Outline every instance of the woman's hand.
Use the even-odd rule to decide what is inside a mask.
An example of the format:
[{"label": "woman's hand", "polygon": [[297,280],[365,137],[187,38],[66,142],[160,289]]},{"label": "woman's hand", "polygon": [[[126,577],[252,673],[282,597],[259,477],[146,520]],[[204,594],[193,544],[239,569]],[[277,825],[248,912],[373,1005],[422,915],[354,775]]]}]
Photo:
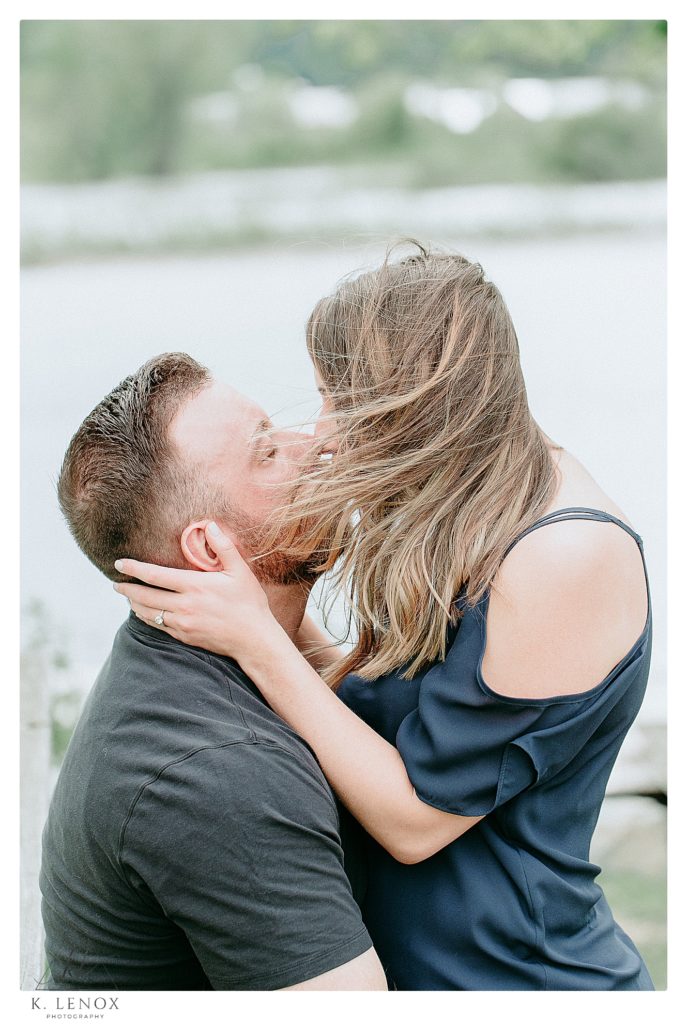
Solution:
[{"label": "woman's hand", "polygon": [[[206,529],[207,540],[218,556],[222,567],[221,571],[211,572],[167,568],[130,559],[119,560],[114,564],[118,571],[150,585],[144,586],[132,583],[117,583],[114,588],[129,599],[133,611],[141,619],[187,644],[235,658],[240,664],[256,644],[264,643],[270,629],[280,629],[270,610],[266,594],[231,540],[212,522]],[[164,624],[156,619],[164,610]]]}]

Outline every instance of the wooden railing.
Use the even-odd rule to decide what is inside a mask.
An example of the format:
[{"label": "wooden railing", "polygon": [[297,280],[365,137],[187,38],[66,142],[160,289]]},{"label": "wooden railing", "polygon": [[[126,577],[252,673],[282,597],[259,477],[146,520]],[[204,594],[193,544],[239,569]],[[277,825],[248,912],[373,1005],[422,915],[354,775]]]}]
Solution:
[{"label": "wooden railing", "polygon": [[47,673],[41,657],[23,660],[20,703],[20,859],[20,989],[33,990],[39,986],[44,974],[44,938],[40,908],[40,892],[38,882],[41,852],[41,833],[47,815],[50,787],[50,710]]}]

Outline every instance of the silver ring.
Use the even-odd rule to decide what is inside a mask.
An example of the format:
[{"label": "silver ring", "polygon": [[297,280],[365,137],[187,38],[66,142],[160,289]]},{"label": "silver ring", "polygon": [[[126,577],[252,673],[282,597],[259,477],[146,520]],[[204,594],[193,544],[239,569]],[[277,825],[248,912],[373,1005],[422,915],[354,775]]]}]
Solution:
[{"label": "silver ring", "polygon": [[164,626],[165,624],[164,619],[165,611],[163,610],[154,618],[154,622],[159,626]]}]

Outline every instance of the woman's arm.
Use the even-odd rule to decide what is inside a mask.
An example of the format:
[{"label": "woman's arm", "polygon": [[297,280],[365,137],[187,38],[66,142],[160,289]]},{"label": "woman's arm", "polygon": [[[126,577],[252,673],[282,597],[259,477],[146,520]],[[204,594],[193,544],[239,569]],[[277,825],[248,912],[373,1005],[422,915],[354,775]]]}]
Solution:
[{"label": "woman's arm", "polygon": [[451,814],[431,807],[416,796],[399,752],[344,705],[305,661],[276,621],[263,645],[241,659],[242,667],[259,688],[272,708],[305,738],[316,754],[323,771],[342,801],[370,834],[397,860],[409,864],[424,860],[464,833],[481,818]]},{"label": "woman's arm", "polygon": [[316,672],[321,673],[342,659],[343,655],[337,646],[333,643],[332,639],[317,626],[310,616],[306,614],[304,617],[295,639],[295,643],[297,648],[310,665]]}]

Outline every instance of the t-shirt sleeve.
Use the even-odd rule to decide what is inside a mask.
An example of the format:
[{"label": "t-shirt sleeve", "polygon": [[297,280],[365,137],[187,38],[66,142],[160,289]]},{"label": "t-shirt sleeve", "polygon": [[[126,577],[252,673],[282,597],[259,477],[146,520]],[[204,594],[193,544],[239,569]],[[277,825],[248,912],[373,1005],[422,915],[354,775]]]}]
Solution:
[{"label": "t-shirt sleeve", "polygon": [[396,738],[396,744],[417,794],[422,800],[442,810],[466,816],[483,816],[525,790],[563,770],[596,730],[604,713],[603,702],[590,697],[581,699],[539,701],[501,697],[491,691],[475,677],[474,670],[466,671],[456,651],[449,650],[446,660],[430,669],[421,682],[417,707],[402,720]]},{"label": "t-shirt sleeve", "polygon": [[124,834],[121,858],[123,867],[143,880],[169,918],[183,930],[214,989],[277,989],[302,982],[350,961],[372,946],[345,873],[334,798],[324,782],[300,758],[274,744],[242,742],[199,750],[168,767],[139,793]]}]

